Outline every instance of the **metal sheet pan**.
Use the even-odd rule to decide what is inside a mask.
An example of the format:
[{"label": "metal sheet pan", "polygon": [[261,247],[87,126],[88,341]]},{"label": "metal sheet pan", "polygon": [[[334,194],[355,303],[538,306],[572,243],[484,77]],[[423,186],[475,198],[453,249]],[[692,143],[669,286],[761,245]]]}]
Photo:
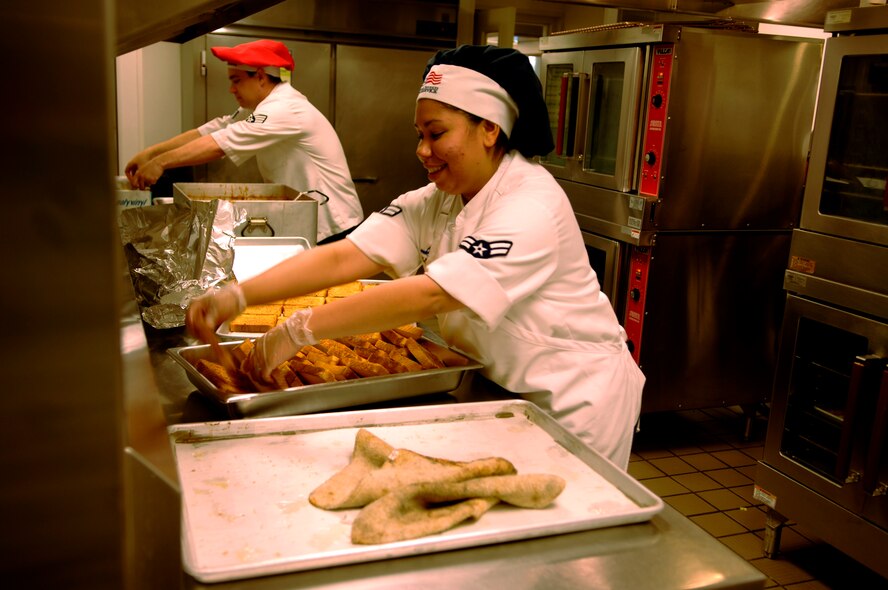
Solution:
[{"label": "metal sheet pan", "polygon": [[[252,339],[261,337],[264,333],[231,331],[228,320],[217,329],[216,334],[222,340],[236,340],[241,341],[245,339]],[[375,285],[390,282],[389,280],[365,279],[361,279],[359,282],[369,285]],[[251,238],[251,240],[274,240],[280,238]]]},{"label": "metal sheet pan", "polygon": [[[177,425],[169,428],[182,490],[182,546],[184,570],[200,581],[213,582],[372,561],[648,521],[664,507],[661,499],[566,430],[534,404],[518,400],[334,413],[293,417]],[[349,531],[359,509],[327,511],[309,505],[308,494],[349,462],[358,428],[365,428],[396,448],[404,448],[430,456],[465,461],[498,455],[511,461],[520,473],[550,473],[563,477],[568,485],[551,507],[532,511],[500,504],[478,520],[423,538],[379,545],[352,545]]]},{"label": "metal sheet pan", "polygon": [[[189,379],[201,393],[213,400],[225,405],[231,418],[287,416],[319,412],[409,398],[428,394],[455,391],[468,385],[471,375],[483,366],[472,359],[465,367],[449,367],[329,383],[315,384],[262,393],[234,394],[222,392],[205,377],[197,371],[193,364],[202,358],[215,360],[215,356],[209,344],[170,348],[166,353],[184,368]],[[232,348],[240,344],[241,340],[219,343],[224,348]]]}]

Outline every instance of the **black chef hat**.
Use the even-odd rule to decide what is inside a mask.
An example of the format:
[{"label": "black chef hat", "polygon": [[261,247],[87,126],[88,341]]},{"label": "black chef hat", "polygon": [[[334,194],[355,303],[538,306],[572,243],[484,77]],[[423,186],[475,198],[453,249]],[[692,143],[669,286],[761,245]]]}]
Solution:
[{"label": "black chef hat", "polygon": [[424,80],[433,66],[443,64],[458,66],[473,70],[493,80],[507,92],[518,108],[518,117],[509,136],[509,145],[526,157],[548,154],[555,148],[550,129],[548,113],[539,79],[526,56],[516,50],[491,46],[463,45],[454,49],[438,51],[428,62],[423,75]]}]

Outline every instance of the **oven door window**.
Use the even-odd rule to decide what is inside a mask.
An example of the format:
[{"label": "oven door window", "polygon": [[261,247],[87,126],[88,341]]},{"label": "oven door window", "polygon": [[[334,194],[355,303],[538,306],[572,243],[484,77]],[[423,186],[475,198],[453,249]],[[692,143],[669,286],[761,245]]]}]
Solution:
[{"label": "oven door window", "polygon": [[842,59],[835,105],[831,127],[820,208],[822,214],[874,223],[884,226],[888,224],[888,134],[888,55],[852,55]]},{"label": "oven door window", "polygon": [[542,74],[543,90],[549,117],[550,129],[555,146],[554,150],[541,158],[541,162],[560,167],[566,166],[570,157],[574,155],[574,138],[577,131],[577,116],[580,108],[578,103],[581,84],[579,71],[582,67],[583,51],[573,51],[571,52],[560,52],[544,55],[542,59],[543,70]]},{"label": "oven door window", "polygon": [[851,444],[864,416],[871,416],[871,409],[865,407],[872,401],[859,392],[871,389],[867,382],[874,376],[866,356],[869,344],[867,337],[807,318],[801,318],[798,327],[792,373],[792,381],[781,448],[784,455],[837,483],[842,483],[847,478],[850,462]]},{"label": "oven door window", "polygon": [[621,131],[620,124],[626,64],[622,62],[594,63],[590,77],[589,125],[585,150],[585,170],[613,177],[616,173],[617,153]]},{"label": "oven door window", "polygon": [[588,51],[584,57],[583,69],[589,82],[583,87],[587,93],[585,113],[579,119],[580,123],[579,130],[584,133],[582,148],[582,169],[584,180],[598,186],[624,192],[634,188],[635,157],[637,141],[640,101],[642,92],[642,74],[643,52],[638,46],[614,49]]},{"label": "oven door window", "polygon": [[624,250],[628,247],[619,242],[599,235],[583,232],[582,234],[590,265],[596,274],[599,285],[602,291],[608,298],[619,317],[621,300],[619,294],[623,280]]}]

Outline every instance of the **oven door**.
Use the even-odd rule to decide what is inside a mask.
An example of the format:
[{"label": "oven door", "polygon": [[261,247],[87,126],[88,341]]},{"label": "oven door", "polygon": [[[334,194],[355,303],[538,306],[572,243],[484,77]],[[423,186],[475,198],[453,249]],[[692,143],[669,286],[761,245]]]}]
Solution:
[{"label": "oven door", "polygon": [[888,35],[834,37],[826,41],[808,174],[801,218],[801,228],[888,246],[888,121]]},{"label": "oven door", "polygon": [[545,95],[556,146],[552,153],[542,158],[542,162],[556,177],[603,188],[624,192],[636,189],[637,180],[636,154],[639,148],[639,124],[644,88],[644,68],[646,52],[643,46],[591,49],[580,51],[545,53],[542,58]]},{"label": "oven door", "polygon": [[619,296],[625,284],[625,273],[624,268],[627,260],[629,245],[600,235],[582,231],[582,235],[590,264],[596,273],[601,290],[608,298],[620,318],[620,310],[617,309],[623,298]]},{"label": "oven door", "polygon": [[860,513],[868,499],[871,513],[884,513],[888,497],[876,490],[884,487],[885,468],[881,465],[885,438],[874,441],[885,426],[884,372],[888,355],[888,325],[880,321],[839,308],[788,294],[763,462],[821,495],[854,512]]}]

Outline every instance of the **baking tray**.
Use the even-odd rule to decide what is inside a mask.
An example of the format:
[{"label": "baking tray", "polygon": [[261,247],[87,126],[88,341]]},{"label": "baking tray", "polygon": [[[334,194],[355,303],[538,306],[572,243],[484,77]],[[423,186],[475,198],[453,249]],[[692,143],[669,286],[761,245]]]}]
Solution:
[{"label": "baking tray", "polygon": [[[235,340],[242,341],[245,339],[254,339],[263,336],[264,332],[252,332],[232,331],[230,328],[230,322],[225,320],[219,327],[216,332],[217,336],[222,340]],[[362,279],[358,281],[365,284],[378,284],[390,282],[390,280]],[[287,238],[249,238],[249,240],[270,240],[285,239]]]},{"label": "baking tray", "polygon": [[[346,412],[303,416],[177,425],[169,427],[182,493],[182,552],[185,571],[202,582],[215,582],[422,554],[648,521],[664,507],[661,499],[565,429],[533,403],[517,400]],[[352,545],[349,531],[359,509],[328,511],[315,508],[306,500],[311,491],[349,463],[359,428],[364,428],[394,447],[407,449],[429,456],[464,462],[497,455],[513,462],[519,474],[546,473],[562,476],[568,484],[552,506],[540,510],[520,509],[500,503],[479,519],[429,537],[377,545]]]},{"label": "baking tray", "polygon": [[[467,384],[473,373],[483,365],[470,358],[468,365],[355,379],[329,383],[312,384],[264,393],[232,394],[221,391],[193,366],[201,358],[216,361],[216,356],[210,345],[196,345],[168,349],[167,353],[184,368],[190,381],[206,396],[224,405],[232,418],[286,416],[312,413],[408,398],[434,393],[454,391]],[[222,348],[234,348],[242,341],[220,342]]]}]

